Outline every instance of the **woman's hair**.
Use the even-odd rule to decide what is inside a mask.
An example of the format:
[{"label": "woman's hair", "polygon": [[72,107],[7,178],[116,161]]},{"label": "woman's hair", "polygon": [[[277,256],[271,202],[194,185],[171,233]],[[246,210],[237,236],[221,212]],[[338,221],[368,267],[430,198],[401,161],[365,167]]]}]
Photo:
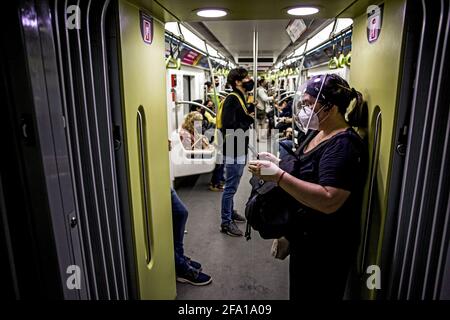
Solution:
[{"label": "woman's hair", "polygon": [[203,118],[202,114],[196,111],[194,111],[189,113],[188,113],[185,118],[182,125],[182,128],[186,130],[192,134],[194,133],[194,125],[195,121],[203,122]]},{"label": "woman's hair", "polygon": [[262,85],[266,82],[265,78],[262,78],[258,80],[258,86],[264,86]]},{"label": "woman's hair", "polygon": [[[205,110],[200,107],[199,106],[191,104],[190,106],[189,104],[189,112],[197,111],[200,108],[200,111],[199,112],[203,115]],[[203,100],[201,99],[197,99],[192,101],[195,102],[199,104],[203,104]]]},{"label": "woman's hair", "polygon": [[367,111],[364,107],[365,102],[361,93],[349,86],[348,82],[336,74],[326,74],[312,77],[308,82],[306,92],[312,96],[317,98],[319,103],[329,108],[336,104],[338,110],[344,117],[348,124],[355,127],[363,127],[367,126]]},{"label": "woman's hair", "polygon": [[236,87],[235,81],[242,81],[246,76],[247,78],[248,73],[247,69],[246,69],[242,67],[237,67],[239,68],[232,69],[228,74],[227,79],[227,83],[229,83],[232,87],[234,90]]}]

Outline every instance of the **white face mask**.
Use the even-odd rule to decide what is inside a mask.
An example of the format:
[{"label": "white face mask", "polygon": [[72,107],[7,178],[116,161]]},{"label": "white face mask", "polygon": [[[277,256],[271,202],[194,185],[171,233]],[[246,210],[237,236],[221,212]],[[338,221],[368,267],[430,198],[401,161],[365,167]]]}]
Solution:
[{"label": "white face mask", "polygon": [[[318,115],[323,108],[323,106],[317,112],[313,112],[315,111],[318,100],[316,97],[320,97],[326,76],[324,77],[318,77],[313,80],[309,80],[301,85],[297,89],[293,104],[295,106],[293,111],[294,117],[296,124],[300,130],[306,133],[310,130],[318,130],[320,122]],[[310,92],[313,91],[315,92],[309,93],[307,92],[311,85]],[[304,99],[308,98],[308,100]]]},{"label": "white face mask", "polygon": [[297,115],[298,125],[301,130],[305,133],[310,129],[313,130],[318,130],[319,126],[319,120],[317,114],[313,112],[311,108],[309,107],[302,107]]},{"label": "white face mask", "polygon": [[319,128],[320,121],[318,115],[324,107],[322,107],[319,111],[315,113],[313,112],[313,108],[307,106],[303,106],[298,113],[296,118],[298,127],[305,133],[309,130],[318,130]]}]

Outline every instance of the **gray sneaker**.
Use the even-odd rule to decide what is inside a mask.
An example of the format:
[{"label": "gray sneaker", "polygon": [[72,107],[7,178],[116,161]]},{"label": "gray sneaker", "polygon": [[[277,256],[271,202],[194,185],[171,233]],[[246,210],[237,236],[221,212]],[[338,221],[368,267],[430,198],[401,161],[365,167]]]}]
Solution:
[{"label": "gray sneaker", "polygon": [[226,234],[230,236],[238,237],[243,236],[243,232],[239,229],[234,221],[226,225],[221,225],[221,232]]}]

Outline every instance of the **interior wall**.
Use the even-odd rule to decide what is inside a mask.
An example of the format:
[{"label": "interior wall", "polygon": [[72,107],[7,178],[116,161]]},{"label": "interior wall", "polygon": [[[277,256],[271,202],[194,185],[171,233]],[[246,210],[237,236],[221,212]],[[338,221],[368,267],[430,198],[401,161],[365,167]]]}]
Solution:
[{"label": "interior wall", "polygon": [[[376,187],[374,191],[374,210],[372,214],[368,253],[368,260],[366,265],[380,265],[381,247],[381,240],[383,236],[383,229],[387,208],[390,168],[393,148],[396,111],[398,96],[403,31],[406,0],[392,0],[384,2],[381,32],[378,41],[369,44],[367,37],[367,13],[365,12],[354,18],[352,41],[352,62],[350,76],[350,84],[363,94],[369,108],[369,137],[373,136],[374,112],[376,106],[380,107],[382,115],[381,136],[378,167],[376,169]],[[365,287],[364,294],[373,298],[376,291],[369,291]],[[369,156],[373,145],[369,144]],[[383,276],[383,269],[380,274]]]}]

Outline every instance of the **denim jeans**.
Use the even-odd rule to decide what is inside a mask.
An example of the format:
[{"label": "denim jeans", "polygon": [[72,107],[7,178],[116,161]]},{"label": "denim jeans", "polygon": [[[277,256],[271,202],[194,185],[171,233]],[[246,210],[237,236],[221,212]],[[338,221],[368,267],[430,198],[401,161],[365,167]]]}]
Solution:
[{"label": "denim jeans", "polygon": [[224,191],[222,196],[221,223],[222,225],[226,225],[232,222],[232,215],[234,207],[234,203],[233,199],[235,194],[237,191],[246,163],[246,157],[244,156],[231,160],[228,158],[225,159],[225,175],[226,177]]},{"label": "denim jeans", "polygon": [[212,174],[211,183],[213,186],[217,186],[218,185],[223,181],[224,181],[224,172],[225,168],[224,164],[220,163],[222,164],[216,164],[214,170]]},{"label": "denim jeans", "polygon": [[176,273],[185,273],[189,268],[189,266],[185,256],[184,255],[184,248],[183,243],[185,227],[188,216],[188,211],[184,204],[178,196],[174,189],[171,189],[172,214],[173,220],[174,251],[175,255],[175,263]]}]

